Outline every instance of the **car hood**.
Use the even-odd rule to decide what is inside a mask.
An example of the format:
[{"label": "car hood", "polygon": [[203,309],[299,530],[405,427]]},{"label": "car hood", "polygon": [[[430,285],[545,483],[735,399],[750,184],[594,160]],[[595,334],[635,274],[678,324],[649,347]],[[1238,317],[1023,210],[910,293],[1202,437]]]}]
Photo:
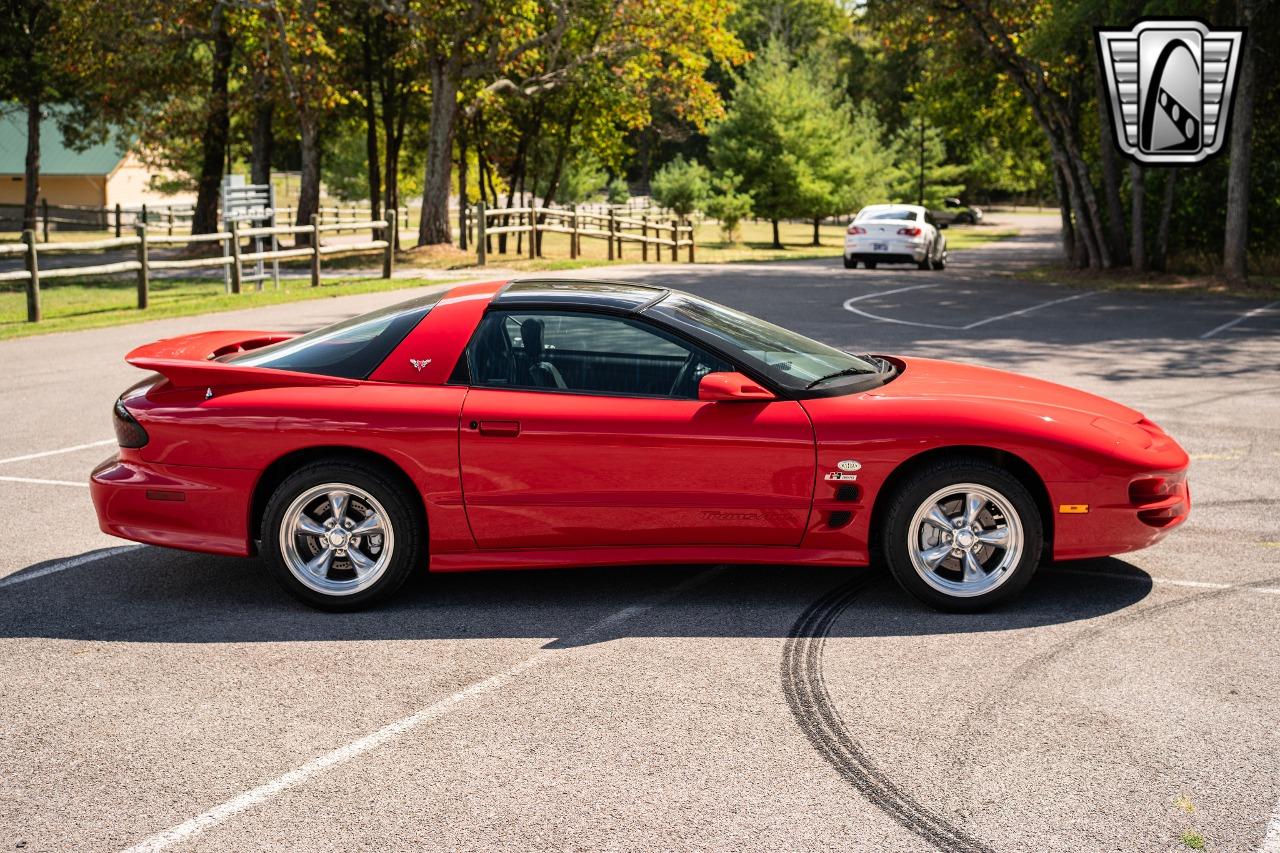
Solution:
[{"label": "car hood", "polygon": [[1011,372],[934,359],[893,357],[900,366],[900,374],[894,380],[868,393],[875,396],[890,398],[912,398],[964,402],[1002,402],[1042,409],[1048,407],[1069,410],[1083,415],[1105,418],[1127,424],[1137,424],[1144,416],[1136,410],[1094,394],[1050,382]]}]

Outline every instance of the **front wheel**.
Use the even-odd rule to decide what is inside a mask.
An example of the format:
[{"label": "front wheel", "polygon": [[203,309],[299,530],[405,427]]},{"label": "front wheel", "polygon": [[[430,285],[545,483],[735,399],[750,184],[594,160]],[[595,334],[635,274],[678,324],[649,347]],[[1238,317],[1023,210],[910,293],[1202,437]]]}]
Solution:
[{"label": "front wheel", "polygon": [[1027,586],[1039,563],[1043,541],[1042,520],[1033,498],[1019,480],[1003,469],[979,460],[956,459],[938,462],[914,474],[895,491],[884,518],[881,547],[890,569],[899,584],[919,599],[939,609],[956,612],[970,612],[985,609],[1016,595]]},{"label": "front wheel", "polygon": [[283,481],[270,498],[262,522],[262,549],[274,578],[288,591],[306,603],[324,610],[352,610],[364,607],[391,594],[402,585],[419,560],[422,537],[417,518],[402,488],[377,468],[344,461],[313,463],[300,469]]}]

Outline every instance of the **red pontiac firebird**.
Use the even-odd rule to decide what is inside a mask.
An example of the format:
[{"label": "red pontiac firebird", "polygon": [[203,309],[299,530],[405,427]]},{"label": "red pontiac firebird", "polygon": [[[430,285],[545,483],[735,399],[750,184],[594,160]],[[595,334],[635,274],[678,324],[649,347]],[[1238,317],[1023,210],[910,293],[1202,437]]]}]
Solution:
[{"label": "red pontiac firebird", "polygon": [[92,494],[102,530],[124,538],[176,548],[241,556],[262,552],[277,580],[307,603],[330,610],[360,607],[393,593],[412,572],[651,563],[811,563],[861,566],[880,556],[904,588],[939,609],[972,611],[1008,598],[1026,586],[1041,560],[1107,556],[1151,545],[1188,517],[1187,455],[1172,438],[1134,409],[1077,390],[1007,372],[928,359],[850,354],[723,306],[678,291],[626,283],[527,280],[462,285],[299,335],[224,330],[158,341],[129,352],[127,362],[157,373],[124,393],[113,408],[120,451],[92,472]]}]

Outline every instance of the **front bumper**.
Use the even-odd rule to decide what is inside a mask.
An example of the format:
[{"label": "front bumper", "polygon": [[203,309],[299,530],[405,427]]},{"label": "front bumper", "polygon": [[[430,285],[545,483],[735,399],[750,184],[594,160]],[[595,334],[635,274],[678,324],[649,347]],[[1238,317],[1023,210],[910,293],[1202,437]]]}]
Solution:
[{"label": "front bumper", "polygon": [[[1155,544],[1188,519],[1191,509],[1190,489],[1185,480],[1185,471],[1171,472],[1182,479],[1168,495],[1150,497],[1135,493],[1133,483],[1145,479],[1146,475],[1133,478],[1105,478],[1102,482],[1049,484],[1054,520],[1053,558],[1059,560],[1094,558],[1135,551]],[[1062,510],[1087,506],[1087,512]]]},{"label": "front bumper", "polygon": [[255,482],[256,472],[249,470],[160,465],[129,458],[123,452],[99,463],[91,475],[90,490],[100,527],[105,533],[138,542],[200,552],[245,556],[250,555],[249,504]]}]

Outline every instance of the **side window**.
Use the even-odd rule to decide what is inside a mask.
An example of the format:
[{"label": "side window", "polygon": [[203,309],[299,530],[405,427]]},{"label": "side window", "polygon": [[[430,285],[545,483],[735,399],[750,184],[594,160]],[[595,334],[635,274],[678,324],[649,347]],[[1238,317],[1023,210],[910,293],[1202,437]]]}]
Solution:
[{"label": "side window", "polygon": [[492,312],[485,317],[467,352],[473,385],[581,393],[696,399],[698,382],[708,372],[734,369],[721,360],[641,322],[624,318],[586,312]]}]

